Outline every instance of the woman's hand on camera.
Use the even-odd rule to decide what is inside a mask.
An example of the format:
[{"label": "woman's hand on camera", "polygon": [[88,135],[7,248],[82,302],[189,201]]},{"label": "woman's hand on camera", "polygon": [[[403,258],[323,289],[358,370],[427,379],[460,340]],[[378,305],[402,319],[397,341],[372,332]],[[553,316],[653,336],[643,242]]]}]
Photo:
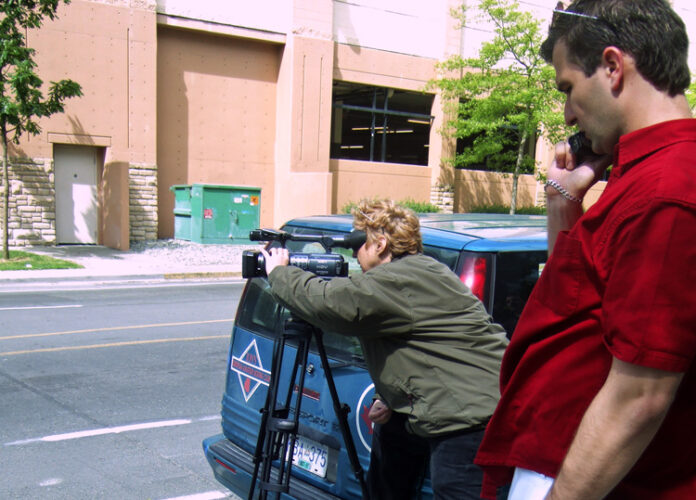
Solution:
[{"label": "woman's hand on camera", "polygon": [[271,248],[269,252],[264,249],[261,249],[261,252],[264,257],[264,261],[266,270],[266,275],[270,275],[270,274],[275,267],[282,266],[287,266],[289,263],[289,251],[285,248]]}]

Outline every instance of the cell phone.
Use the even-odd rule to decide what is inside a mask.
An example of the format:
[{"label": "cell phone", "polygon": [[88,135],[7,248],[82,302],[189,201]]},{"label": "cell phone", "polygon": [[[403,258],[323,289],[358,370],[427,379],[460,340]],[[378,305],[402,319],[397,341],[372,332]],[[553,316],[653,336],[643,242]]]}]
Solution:
[{"label": "cell phone", "polygon": [[583,132],[579,132],[569,137],[568,140],[572,151],[575,156],[576,163],[580,164],[586,161],[600,156],[593,152],[591,145],[591,141],[587,138]]}]

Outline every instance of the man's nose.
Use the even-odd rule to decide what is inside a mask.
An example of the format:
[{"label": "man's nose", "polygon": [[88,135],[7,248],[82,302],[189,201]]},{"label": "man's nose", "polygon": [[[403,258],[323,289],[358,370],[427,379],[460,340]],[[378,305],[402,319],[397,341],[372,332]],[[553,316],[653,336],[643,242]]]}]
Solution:
[{"label": "man's nose", "polygon": [[568,100],[566,100],[564,108],[564,118],[567,125],[572,126],[576,125],[577,121],[577,118]]}]

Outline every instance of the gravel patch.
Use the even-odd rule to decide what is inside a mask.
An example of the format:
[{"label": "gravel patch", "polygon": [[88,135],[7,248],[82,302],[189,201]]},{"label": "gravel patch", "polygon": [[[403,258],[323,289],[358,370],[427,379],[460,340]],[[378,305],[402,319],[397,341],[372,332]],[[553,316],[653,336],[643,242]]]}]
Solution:
[{"label": "gravel patch", "polygon": [[163,239],[157,240],[131,242],[129,253],[135,254],[154,259],[188,265],[233,265],[241,263],[241,256],[244,250],[259,250],[262,246],[258,244],[241,245],[223,244],[202,244],[184,240]]}]

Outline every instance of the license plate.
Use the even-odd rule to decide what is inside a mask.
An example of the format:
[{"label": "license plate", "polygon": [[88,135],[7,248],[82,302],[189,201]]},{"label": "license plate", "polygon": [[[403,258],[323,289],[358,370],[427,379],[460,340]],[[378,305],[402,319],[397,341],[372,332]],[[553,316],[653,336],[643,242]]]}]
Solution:
[{"label": "license plate", "polygon": [[[307,438],[298,435],[295,441],[294,449],[292,451],[292,461],[293,465],[310,472],[322,478],[326,476],[328,460],[328,447]],[[288,450],[288,455],[290,454],[290,450]]]}]

